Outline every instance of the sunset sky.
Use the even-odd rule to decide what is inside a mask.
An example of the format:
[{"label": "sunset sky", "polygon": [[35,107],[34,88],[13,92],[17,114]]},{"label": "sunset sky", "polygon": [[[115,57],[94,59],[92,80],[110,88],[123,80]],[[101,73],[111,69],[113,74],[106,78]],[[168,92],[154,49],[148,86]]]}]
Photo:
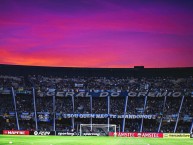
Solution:
[{"label": "sunset sky", "polygon": [[193,0],[0,0],[0,64],[12,64],[27,65],[50,66],[73,67],[126,68],[130,68],[134,66],[144,65],[147,68],[178,67],[193,67]]}]

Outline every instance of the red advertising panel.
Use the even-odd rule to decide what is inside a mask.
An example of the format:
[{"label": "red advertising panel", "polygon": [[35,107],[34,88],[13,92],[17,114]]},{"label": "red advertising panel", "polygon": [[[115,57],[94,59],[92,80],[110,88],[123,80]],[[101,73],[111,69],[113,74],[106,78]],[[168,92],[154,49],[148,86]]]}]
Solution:
[{"label": "red advertising panel", "polygon": [[3,130],[3,134],[6,135],[29,135],[29,131],[25,131],[15,130]]},{"label": "red advertising panel", "polygon": [[[150,138],[163,138],[163,133],[148,133],[144,132],[140,133],[134,132],[117,132],[116,135],[118,137],[135,137]],[[114,132],[110,132],[109,135],[110,136],[115,136],[115,133]]]}]

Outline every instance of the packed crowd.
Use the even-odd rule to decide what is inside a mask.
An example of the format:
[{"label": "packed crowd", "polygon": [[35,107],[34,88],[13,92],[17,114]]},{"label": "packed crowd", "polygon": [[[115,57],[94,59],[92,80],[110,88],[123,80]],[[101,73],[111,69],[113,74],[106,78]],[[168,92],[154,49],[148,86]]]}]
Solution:
[{"label": "packed crowd", "polygon": [[193,79],[192,76],[183,78],[165,77],[154,77],[150,78],[142,77],[134,78],[136,77],[125,77],[121,78],[115,77],[75,77],[73,78],[65,76],[61,78],[62,77],[53,77],[51,76],[47,77],[39,75],[38,76],[32,75],[30,75],[26,77],[22,76],[0,76],[0,88],[10,88],[11,86],[17,89],[34,87],[38,90],[45,91],[49,88],[54,88],[60,91],[65,90],[75,90],[79,89],[92,90],[117,90],[115,91],[124,90],[140,91],[149,90],[155,91],[166,90],[174,90],[172,91],[179,90],[184,90],[188,91],[192,90]]},{"label": "packed crowd", "polygon": [[125,90],[136,91],[136,90],[140,91],[149,90],[153,91],[168,90],[174,90],[172,91],[179,90],[190,90],[192,89],[193,79],[192,77],[184,78],[161,77],[146,78],[144,77],[140,78],[128,77],[124,78],[106,77],[79,77],[71,78],[67,77],[61,78],[53,77],[33,76],[29,76],[28,78],[34,87],[43,91],[47,89],[48,88],[54,88],[58,90],[75,90],[79,89],[90,90],[109,90],[116,91]]},{"label": "packed crowd", "polygon": [[[112,77],[74,77],[74,78],[65,76],[63,77],[47,77],[38,75],[38,76],[33,75],[25,76],[4,76],[0,75],[0,103],[0,112],[1,118],[7,119],[10,112],[13,112],[17,111],[18,113],[27,112],[34,112],[34,103],[36,103],[36,112],[49,112],[51,121],[53,120],[53,116],[55,113],[68,114],[118,114],[122,115],[125,114],[142,114],[149,115],[147,114],[160,115],[163,119],[163,124],[160,130],[164,132],[172,132],[175,126],[170,124],[176,121],[179,113],[179,120],[183,122],[184,116],[193,117],[193,109],[191,93],[193,92],[193,78],[191,77],[180,78],[164,77],[157,77],[147,78],[143,77],[139,78],[129,77],[120,78]],[[60,97],[46,96],[45,93],[50,89],[61,91],[91,91],[104,91],[104,90],[121,92],[119,91],[161,91],[165,90],[186,92],[182,103],[182,97],[167,97],[164,103],[164,97],[153,98],[149,97],[145,98],[144,96],[136,97],[128,97],[127,104],[126,103],[126,97],[110,97],[109,101],[107,97],[85,97]],[[126,120],[125,126],[127,131],[135,131],[140,129],[141,120],[135,121]],[[14,104],[13,93],[11,87],[13,87],[15,91],[21,92],[27,90],[31,90],[33,86],[36,91],[36,100],[34,101],[33,95],[26,94],[20,95],[16,94]],[[153,131],[157,130],[160,119],[159,118],[144,126],[143,131]],[[21,127],[33,129],[34,127],[34,117],[27,123],[21,123]],[[177,130],[179,132],[188,131],[187,127],[183,128],[182,122]],[[51,129],[52,125],[48,127],[44,124],[40,123],[41,129]],[[14,123],[8,121],[5,126],[12,128]],[[101,118],[98,123],[107,123],[107,121],[103,122]],[[58,123],[57,128],[64,128]],[[42,92],[43,95],[37,95]],[[168,115],[172,115],[176,117],[173,117]],[[114,120],[110,121],[114,123]]]}]

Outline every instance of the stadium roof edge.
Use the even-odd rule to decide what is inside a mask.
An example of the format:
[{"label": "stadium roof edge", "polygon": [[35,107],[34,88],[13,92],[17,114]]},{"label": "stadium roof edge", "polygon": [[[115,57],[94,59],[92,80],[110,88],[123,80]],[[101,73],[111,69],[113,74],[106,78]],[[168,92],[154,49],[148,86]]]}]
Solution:
[{"label": "stadium roof edge", "polygon": [[0,75],[35,75],[54,76],[113,76],[125,77],[130,76],[138,76],[136,77],[144,76],[148,77],[155,76],[192,76],[193,74],[193,67],[185,67],[179,68],[181,67],[173,68],[145,68],[141,69],[131,68],[90,68],[70,67],[58,67],[38,66],[32,66],[18,65],[14,65],[0,64]]},{"label": "stadium roof edge", "polygon": [[189,68],[193,69],[193,65],[192,67],[169,67],[157,68],[155,67],[156,68],[151,67],[153,68],[145,68],[144,66],[135,66],[132,68],[127,67],[129,68],[115,68],[111,67],[113,68],[98,67],[72,67],[56,66],[40,66],[36,65],[38,66],[32,65],[25,65],[9,64],[0,64],[0,66],[11,66],[15,67],[13,66],[22,67],[32,67],[47,68],[63,68],[78,69],[136,69],[140,68],[141,69],[143,67],[143,69],[178,69]]}]

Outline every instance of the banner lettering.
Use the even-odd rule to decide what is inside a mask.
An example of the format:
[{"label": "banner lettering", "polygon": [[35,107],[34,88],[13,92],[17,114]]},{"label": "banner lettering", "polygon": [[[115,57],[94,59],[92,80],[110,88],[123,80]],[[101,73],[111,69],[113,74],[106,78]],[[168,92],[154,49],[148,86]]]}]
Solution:
[{"label": "banner lettering", "polygon": [[[142,97],[146,96],[151,97],[162,97],[166,96],[171,97],[178,97],[182,96],[183,93],[181,92],[171,92],[167,91],[163,92],[133,92],[123,91],[119,92],[105,91],[104,92],[98,91],[97,92],[93,91],[91,92],[87,91],[81,92],[83,91],[76,92],[70,91],[72,92],[65,91],[63,92],[56,92],[56,96],[61,97],[108,97],[106,96],[115,97],[123,97],[127,96],[132,97]],[[46,96],[51,96],[54,94],[47,92]]]},{"label": "banner lettering", "polygon": [[156,115],[120,115],[104,114],[63,114],[63,116],[62,114],[63,118],[123,118],[125,117],[127,119],[143,119],[141,118],[146,119],[156,119]]}]

